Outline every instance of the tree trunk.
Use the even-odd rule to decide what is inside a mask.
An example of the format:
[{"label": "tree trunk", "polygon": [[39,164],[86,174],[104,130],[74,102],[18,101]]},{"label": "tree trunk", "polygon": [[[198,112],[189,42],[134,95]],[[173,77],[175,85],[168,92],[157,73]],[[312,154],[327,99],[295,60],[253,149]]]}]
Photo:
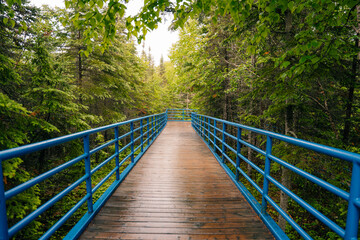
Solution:
[{"label": "tree trunk", "polygon": [[[350,83],[349,83],[347,100],[345,110],[344,128],[343,135],[343,140],[344,144],[348,144],[350,136],[351,124],[351,119],[354,97],[355,84],[356,84],[359,67],[360,53],[359,50],[357,56],[354,56],[352,66],[352,77]],[[356,8],[357,14],[357,21],[358,23],[356,31],[358,37],[360,34],[360,7],[359,4]],[[359,49],[360,47],[360,43],[358,39],[356,39],[355,42],[355,48]]]},{"label": "tree trunk", "polygon": [[[254,154],[253,150],[249,147],[248,148],[248,159],[249,161],[254,162]],[[248,139],[248,143],[252,144],[253,146],[255,143],[255,138],[254,134],[251,133],[253,132],[249,132]],[[254,114],[254,105],[253,100],[251,97],[249,104],[249,114],[252,115]],[[247,174],[250,178],[252,175],[252,167],[249,163],[247,166]],[[256,57],[255,55],[251,55],[251,64],[253,68],[255,67],[256,63]],[[253,87],[251,82],[250,87],[250,91],[252,91]],[[255,75],[254,77],[256,77]]]},{"label": "tree trunk", "polygon": [[[290,99],[286,99],[285,120],[285,135],[289,135],[291,131],[291,127],[295,127],[293,125],[293,107],[290,103]],[[282,166],[281,171],[282,171],[281,176],[281,184],[285,187],[290,190],[291,188],[291,179],[290,170]],[[291,33],[292,23],[292,16],[291,12],[287,10],[285,13],[285,31],[287,34],[287,38],[289,39],[291,38],[290,31]],[[283,211],[287,212],[288,208],[288,203],[289,197],[282,191],[280,191],[280,207]],[[278,224],[281,229],[285,232],[286,226],[287,221],[279,214],[278,220]]]},{"label": "tree trunk", "polygon": [[[82,86],[82,79],[83,77],[82,70],[83,72],[82,67],[82,57],[80,52],[82,48],[81,49],[81,45],[79,45],[77,51],[78,49],[78,60],[77,64],[78,70],[78,76],[77,83],[79,90]],[[81,33],[82,32],[78,31],[78,40],[82,39],[81,38]],[[82,103],[82,97],[80,92],[79,98],[79,102]]]}]

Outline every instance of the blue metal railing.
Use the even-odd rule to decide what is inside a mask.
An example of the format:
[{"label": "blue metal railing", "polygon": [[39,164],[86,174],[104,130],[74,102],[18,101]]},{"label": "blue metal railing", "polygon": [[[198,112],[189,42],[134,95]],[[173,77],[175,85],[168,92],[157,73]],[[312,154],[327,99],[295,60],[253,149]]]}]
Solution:
[{"label": "blue metal railing", "polygon": [[[208,146],[221,165],[226,171],[254,209],[272,232],[277,239],[289,239],[267,212],[269,203],[304,239],[312,239],[312,237],[272,199],[269,195],[269,183],[286,194],[312,215],[341,237],[347,240],[353,240],[357,239],[359,225],[360,205],[360,155],[358,154],[310,142],[263,130],[199,114],[193,113],[191,115],[192,126]],[[274,139],[296,146],[350,162],[353,164],[350,191],[345,191],[277,157],[272,154],[273,142]],[[346,225],[345,229],[341,227],[333,221],[283,185],[270,175],[271,162],[277,163],[290,170],[294,173],[314,183],[348,202]],[[266,149],[265,151],[245,141],[242,137],[242,130],[250,131],[266,137]],[[240,150],[242,145],[250,148],[260,154],[265,158],[264,169],[258,166],[243,155]],[[257,170],[263,177],[263,186],[261,187],[239,167],[241,161],[251,165],[253,169]],[[253,196],[239,180],[240,173],[262,196],[261,203]],[[236,136],[232,135],[227,129],[228,125],[236,129]],[[230,141],[236,142],[236,147],[231,147]],[[226,165],[229,164],[235,169],[235,173]],[[232,159],[229,155],[235,156]],[[222,125],[221,129],[218,125]],[[234,154],[227,154],[230,152]]]},{"label": "blue metal railing", "polygon": [[168,109],[166,110],[167,116],[168,121],[191,121],[191,112],[195,112],[198,110],[192,109]]},{"label": "blue metal railing", "polygon": [[[84,152],[83,154],[71,160],[9,190],[5,191],[3,179],[3,171],[0,165],[0,239],[9,239],[60,200],[81,184],[86,182],[86,195],[79,201],[52,226],[40,239],[47,239],[73,215],[83,204],[87,203],[87,212],[65,237],[65,239],[74,239],[78,237],[107,200],[127,175],[144,153],[150,146],[166,125],[167,121],[166,113],[162,113],[143,117],[85,131],[41,142],[23,146],[7,150],[0,151],[0,163],[10,159],[73,141],[77,139],[82,139]],[[77,163],[83,161],[85,162],[84,167],[85,174],[80,178],[48,201],[40,206],[34,211],[9,228],[8,229],[7,218],[6,201],[11,198],[40,183],[54,175],[61,172]],[[90,149],[90,136],[106,130],[114,130],[114,139],[100,146]],[[115,145],[115,153],[92,169],[90,159],[91,155],[110,145]],[[96,186],[92,187],[92,178],[93,174],[108,163],[115,158],[115,166]],[[95,191],[98,189],[115,174],[116,178],[101,197],[94,204],[92,197]],[[130,131],[120,136],[119,133],[119,126],[129,126]],[[120,140],[130,136],[130,142],[120,149]],[[131,160],[130,164],[120,173],[120,168],[125,162]],[[130,153],[125,157],[120,160],[120,156],[127,152],[126,151]],[[140,125],[135,129],[134,124]],[[140,136],[135,138],[135,133]]]}]

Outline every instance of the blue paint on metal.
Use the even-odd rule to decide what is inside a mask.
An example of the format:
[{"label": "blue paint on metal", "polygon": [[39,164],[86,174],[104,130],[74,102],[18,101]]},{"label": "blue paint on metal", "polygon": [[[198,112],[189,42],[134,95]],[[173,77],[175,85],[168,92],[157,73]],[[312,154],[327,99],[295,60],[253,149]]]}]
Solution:
[{"label": "blue paint on metal", "polygon": [[143,143],[144,145],[143,136],[143,119],[141,119],[140,122],[140,129],[141,143],[141,153],[143,150]]},{"label": "blue paint on metal", "polygon": [[226,124],[224,121],[222,124],[222,142],[221,140],[222,146],[222,160],[224,164],[225,162],[225,154],[226,156],[225,151],[226,135],[225,136],[226,128]]},{"label": "blue paint on metal", "polygon": [[[311,142],[279,134],[208,116],[192,113],[191,118],[193,128],[208,146],[220,164],[225,170],[248,201],[277,239],[289,239],[286,235],[279,227],[266,211],[268,203],[305,239],[312,239],[312,237],[303,229],[284,211],[279,206],[268,194],[269,183],[271,183],[290,197],[307,211],[341,237],[347,240],[353,240],[358,238],[359,219],[360,211],[360,154],[358,154]],[[305,171],[294,166],[271,154],[273,138],[294,145],[353,163],[352,179],[349,193]],[[290,170],[296,174],[305,178],[332,193],[348,201],[348,210],[346,228],[342,228],[322,213],[270,176],[271,160]],[[267,137],[266,152],[241,139],[241,130],[247,130]],[[254,150],[265,157],[265,169],[263,170],[243,156],[240,150],[241,144]],[[239,160],[242,160],[249,164],[263,176],[263,190],[239,167]],[[262,196],[261,205],[239,180],[239,174],[246,178]],[[226,164],[227,160],[234,166],[234,161],[226,154],[226,149],[236,153],[236,168],[235,175]],[[224,126],[233,126],[238,129],[237,136],[233,136],[224,130]],[[231,139],[236,140],[237,146],[236,152],[226,141],[225,136]],[[213,133],[209,130],[209,126],[205,127],[203,123],[210,124],[213,120]],[[223,131],[222,139],[216,136],[217,131]],[[217,128],[217,123],[223,123],[223,129]],[[204,135],[203,131],[208,131],[213,137],[212,141],[209,134]]]},{"label": "blue paint on metal", "polygon": [[[239,173],[240,163],[241,148],[241,144],[239,140],[241,139],[241,135],[242,131],[241,128],[237,127],[237,143],[236,160],[236,181],[239,181],[239,177],[240,171]],[[210,137],[209,138],[210,140]]]},{"label": "blue paint on metal", "polygon": [[6,240],[9,238],[8,235],[8,226],[7,219],[6,204],[5,191],[3,179],[4,179],[3,174],[3,170],[1,164],[0,166],[0,239],[2,240]]},{"label": "blue paint on metal", "polygon": [[348,213],[347,217],[345,235],[345,239],[357,239],[358,233],[358,229],[360,210],[359,205],[355,203],[360,200],[360,163],[354,161],[353,165],[351,185],[350,189],[350,193],[348,209]]},{"label": "blue paint on metal", "polygon": [[194,112],[198,111],[199,110],[191,109],[187,109],[171,108],[173,109],[168,109],[166,110],[167,120],[170,121],[186,121],[190,122],[191,120],[191,113]]},{"label": "blue paint on metal", "polygon": [[134,129],[133,122],[130,123],[131,141],[130,139],[131,143],[131,162],[134,163]]},{"label": "blue paint on metal", "polygon": [[[305,239],[313,239],[287,214],[278,205],[268,194],[269,182],[289,196],[302,207],[340,236],[348,240],[357,239],[360,211],[360,155],[342,150],[298,139],[267,131],[199,114],[192,112],[191,117],[191,125],[208,146],[218,161],[248,201],[277,239],[289,239],[265,210],[269,203]],[[0,162],[16,157],[82,138],[84,142],[84,154],[77,157],[57,167],[5,192],[3,181],[0,181],[0,239],[8,239],[14,235],[82,183],[86,182],[87,194],[66,213],[40,239],[47,239],[87,201],[89,210],[67,235],[64,239],[73,239],[79,237],[83,231],[103,205],[120,184],[165,127],[168,121],[189,121],[191,109],[169,109],[164,113],[140,118],[85,131],[46,141],[3,151],[0,152]],[[294,145],[348,161],[353,163],[352,178],[350,192],[345,191],[290,164],[271,154],[273,138]],[[83,160],[85,161],[85,172],[83,176],[47,202],[41,205],[33,212],[8,229],[5,201],[37,184]],[[312,206],[270,176],[271,161],[275,162],[349,202],[348,209],[346,228],[342,228]],[[267,136],[267,146],[265,151],[245,141],[241,137],[242,130],[246,130]],[[115,132],[115,138],[100,146],[90,149],[90,135],[113,128]],[[90,159],[91,155],[113,144],[115,145],[115,153],[92,169],[90,165]],[[263,170],[240,153],[242,145],[249,147],[265,157],[265,169]],[[94,173],[110,162],[115,157],[115,166],[93,189],[91,185],[91,178]],[[263,188],[259,187],[240,167],[240,160],[250,165],[263,176]],[[116,174],[116,178],[112,184],[96,202],[92,205],[92,194],[114,174]],[[239,180],[240,175],[248,180],[262,196],[261,205]],[[130,132],[119,136],[119,127],[129,123]],[[127,145],[119,149],[119,140],[129,136],[131,140]],[[225,131],[227,126],[233,126],[237,128],[237,136]],[[131,158],[130,163],[120,175],[119,171],[124,162]],[[130,153],[120,161],[120,154],[130,147]],[[228,139],[236,140],[236,150],[228,143]],[[236,155],[236,162],[227,154],[228,149]],[[230,162],[235,168],[234,174],[225,163]],[[134,122],[139,122],[140,127],[134,129]],[[217,123],[222,123],[222,129],[217,128]],[[3,179],[2,170],[0,168],[0,179]],[[217,135],[218,131],[222,133],[221,139]],[[134,133],[139,133],[138,137],[134,139]],[[140,150],[139,154],[135,158],[135,153]]]},{"label": "blue paint on metal", "polygon": [[268,136],[267,135],[266,150],[265,160],[264,179],[263,183],[262,202],[262,206],[261,210],[264,214],[266,212],[267,208],[267,202],[266,197],[268,196],[269,184],[270,171],[271,161],[269,157],[270,154],[271,156],[272,146],[272,138]]},{"label": "blue paint on metal", "polygon": [[[40,239],[49,239],[86,201],[88,205],[88,211],[66,236],[65,239],[74,239],[78,238],[86,227],[108,199],[151,145],[165,127],[167,122],[166,112],[161,114],[147,116],[114,124],[69,135],[12,149],[5,150],[0,152],[0,163],[9,159],[17,157],[61,144],[70,142],[77,139],[83,139],[85,153],[57,167],[11,189],[5,192],[2,171],[2,167],[0,167],[0,239],[9,239],[26,226],[37,218],[41,214],[45,214],[48,209],[81,184],[86,182],[86,194],[47,231]],[[6,213],[6,200],[11,198],[55,175],[56,174],[65,170],[83,160],[85,161],[84,175],[55,196],[22,219],[8,230]],[[114,139],[100,146],[90,149],[90,135],[106,130],[113,130],[115,135]],[[90,163],[91,155],[113,144],[115,145],[115,153],[100,163],[92,169]],[[92,187],[92,177],[94,173],[113,160],[115,158],[115,164],[113,169],[94,187]],[[100,198],[93,205],[92,194],[115,174],[116,176],[115,180]],[[130,143],[120,149],[119,140],[129,136],[131,139]],[[130,131],[119,137],[119,127],[125,125],[129,126]],[[120,175],[120,167],[129,159],[131,159],[130,163]],[[130,154],[120,160],[120,154],[130,149]],[[134,132],[139,132],[140,136],[134,139]],[[134,123],[140,123],[140,127],[134,129]],[[135,157],[135,149],[140,150],[140,153]],[[143,139],[144,135],[147,135],[147,139]],[[140,140],[139,145],[135,143]],[[146,124],[142,123],[146,120]]]},{"label": "blue paint on metal", "polygon": [[93,207],[92,190],[91,167],[90,144],[89,135],[85,135],[83,139],[84,148],[85,162],[85,175],[87,176],[86,181],[86,189],[88,196],[87,203],[88,209],[88,213],[92,213],[93,211]]},{"label": "blue paint on metal", "polygon": [[[119,157],[119,128],[117,127],[114,128],[115,132],[115,152],[116,156],[115,159],[116,175],[116,180],[119,180],[120,178],[120,171],[119,160],[120,162]],[[142,121],[142,120],[143,119],[139,120]]]}]

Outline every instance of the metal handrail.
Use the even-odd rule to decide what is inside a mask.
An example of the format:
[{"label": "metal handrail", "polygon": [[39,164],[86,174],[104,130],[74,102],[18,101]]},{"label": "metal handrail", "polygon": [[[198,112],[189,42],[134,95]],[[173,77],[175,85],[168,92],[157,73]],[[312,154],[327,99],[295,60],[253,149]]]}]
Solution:
[{"label": "metal handrail", "polygon": [[[312,237],[302,228],[283,210],[279,206],[268,194],[270,183],[282,191],[296,202],[303,208],[341,237],[347,240],[353,239],[357,239],[359,223],[360,207],[360,154],[354,153],[331,147],[295,138],[272,132],[204,115],[192,113],[191,118],[192,125],[195,130],[208,146],[216,158],[240,190],[277,239],[289,239],[286,235],[266,211],[268,203],[305,239],[312,239]],[[273,140],[275,139],[329,156],[341,159],[353,163],[350,191],[347,192],[287,162],[272,154]],[[345,229],[341,227],[326,216],[272,177],[270,173],[271,162],[275,162],[290,170],[296,174],[325,189],[331,193],[342,198],[348,202],[348,207],[346,225]],[[242,139],[242,130],[250,131],[261,135],[266,136],[266,150],[264,151]],[[263,170],[240,153],[242,145],[249,147],[265,157],[265,169]],[[240,167],[240,160],[249,164],[263,176],[263,184],[262,188],[255,183]],[[239,180],[240,174],[247,179],[262,196],[261,205]],[[227,126],[234,126],[237,130],[237,137],[226,131]],[[231,139],[236,142],[236,149],[230,146],[226,139]],[[227,153],[228,150],[234,153],[236,157],[235,162]],[[236,169],[234,174],[226,164],[226,161]],[[222,128],[217,127],[218,124],[222,124]],[[222,135],[222,138],[217,136],[218,133]]]},{"label": "metal handrail", "polygon": [[[86,194],[45,233],[40,239],[48,239],[86,202],[88,208],[87,212],[71,230],[64,239],[76,239],[84,230],[87,225],[127,175],[165,127],[167,122],[167,117],[166,113],[162,113],[138,118],[105,126],[60,137],[11,149],[0,151],[0,164],[7,160],[27,154],[35,152],[79,139],[83,140],[84,153],[71,160],[11,189],[5,191],[3,179],[3,171],[0,165],[0,239],[9,239],[60,200],[82,183],[86,182]],[[85,174],[55,196],[26,216],[10,228],[8,228],[7,219],[6,201],[56,174],[61,172],[81,161],[85,162]],[[114,139],[107,142],[90,150],[90,135],[104,131],[107,130],[114,130]],[[90,160],[91,155],[104,148],[115,144],[115,153],[91,169]],[[94,187],[92,187],[92,178],[93,174],[115,158],[115,167]],[[91,195],[115,174],[116,178],[99,199],[94,204]],[[120,149],[119,140],[129,135],[131,139],[129,144]],[[119,137],[119,127],[124,125],[130,125],[130,131]],[[127,159],[131,159],[131,163],[120,173],[120,168]],[[130,153],[125,157],[120,160],[120,153],[127,149],[131,149]],[[134,123],[140,123],[140,127],[134,129]],[[136,131],[139,137],[133,138]],[[137,155],[138,149],[140,151]]]},{"label": "metal handrail", "polygon": [[167,118],[168,121],[191,121],[191,112],[195,112],[198,110],[192,109],[184,109],[174,108],[172,109],[168,109],[166,110]]}]

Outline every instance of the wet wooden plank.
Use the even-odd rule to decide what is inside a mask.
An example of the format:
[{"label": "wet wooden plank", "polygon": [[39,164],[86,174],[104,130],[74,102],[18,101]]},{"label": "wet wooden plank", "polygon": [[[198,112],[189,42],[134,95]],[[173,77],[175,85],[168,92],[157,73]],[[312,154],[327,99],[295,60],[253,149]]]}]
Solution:
[{"label": "wet wooden plank", "polygon": [[169,122],[167,126],[162,133],[105,205],[83,234],[80,239],[274,239],[272,235],[249,205],[218,163],[209,150],[188,123],[180,122]]}]

